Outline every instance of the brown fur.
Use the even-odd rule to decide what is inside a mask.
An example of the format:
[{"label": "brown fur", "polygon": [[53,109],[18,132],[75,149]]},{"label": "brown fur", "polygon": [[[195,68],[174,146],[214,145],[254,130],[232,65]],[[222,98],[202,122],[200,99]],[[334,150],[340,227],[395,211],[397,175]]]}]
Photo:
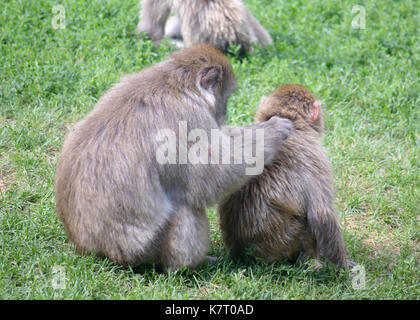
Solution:
[{"label": "brown fur", "polygon": [[234,256],[240,257],[246,247],[254,248],[256,255],[268,262],[284,259],[294,261],[299,257],[325,258],[341,267],[347,266],[348,262],[342,234],[337,220],[334,205],[335,198],[330,164],[321,142],[323,127],[322,113],[320,109],[317,119],[313,121],[310,114],[316,99],[314,95],[305,88],[298,85],[283,85],[263,100],[255,116],[256,122],[265,121],[275,115],[290,119],[293,123],[295,129],[287,140],[283,142],[274,162],[266,167],[261,175],[249,181],[245,186],[222,201],[219,207],[220,222],[224,241],[227,247]]},{"label": "brown fur", "polygon": [[203,43],[209,44],[222,51],[226,52],[231,44],[241,45],[243,51],[251,51],[253,42],[265,46],[272,43],[271,37],[240,0],[141,0],[142,8],[140,15],[140,21],[137,28],[139,32],[145,32],[156,44],[163,36],[165,31],[165,24],[170,13],[174,13],[178,20],[171,20],[169,30],[166,30],[167,35],[175,38],[182,37],[186,47],[196,44]]},{"label": "brown fur", "polygon": [[[227,99],[237,85],[228,59],[212,47],[205,45],[199,45],[172,54],[168,59],[135,74],[126,76],[100,99],[94,109],[74,127],[65,140],[56,171],[55,190],[57,211],[67,233],[79,252],[93,252],[121,264],[136,265],[143,263],[156,263],[165,269],[175,269],[183,266],[194,267],[204,261],[209,243],[209,227],[204,208],[243,185],[249,177],[245,177],[245,164],[208,165],[160,164],[155,160],[159,143],[155,140],[160,129],[171,129],[177,133],[179,121],[186,121],[189,128],[214,129],[219,130],[225,119]],[[266,141],[265,156],[272,160],[280,142],[288,136],[291,126],[289,121],[276,118],[265,123]],[[178,137],[177,149],[187,142]]]}]

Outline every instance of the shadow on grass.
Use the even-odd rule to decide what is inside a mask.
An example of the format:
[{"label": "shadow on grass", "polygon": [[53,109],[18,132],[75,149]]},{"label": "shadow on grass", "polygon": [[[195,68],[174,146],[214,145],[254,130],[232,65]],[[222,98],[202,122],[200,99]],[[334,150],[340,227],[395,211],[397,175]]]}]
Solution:
[{"label": "shadow on grass", "polygon": [[[100,258],[93,254],[88,256],[96,261],[101,260],[105,263],[107,269],[111,269],[115,272],[126,272],[135,276],[141,276],[146,282],[153,283],[163,279],[191,287],[197,286],[197,281],[203,285],[207,283],[219,283],[225,281],[236,281],[237,277],[251,280],[264,278],[266,282],[276,285],[284,281],[295,281],[309,283],[328,287],[346,283],[353,277],[350,269],[340,270],[335,266],[325,262],[322,268],[316,269],[315,261],[311,259],[304,263],[294,264],[287,261],[279,261],[268,264],[248,253],[240,260],[235,259],[220,248],[212,251],[218,254],[218,260],[212,263],[204,263],[195,269],[182,268],[176,271],[164,272],[157,264],[144,264],[133,267],[118,265],[106,258]],[[350,253],[350,257],[354,262],[363,266],[369,278],[373,279],[371,275],[379,273],[384,275],[390,272],[400,259],[390,252],[386,246],[372,248],[356,235],[347,233],[346,243]]]},{"label": "shadow on grass", "polygon": [[289,279],[293,278],[310,280],[314,283],[327,285],[329,283],[336,283],[342,281],[348,281],[347,274],[351,271],[340,271],[334,266],[326,264],[320,269],[316,269],[314,261],[310,260],[302,264],[295,264],[285,261],[279,261],[275,263],[268,264],[261,260],[256,259],[252,256],[246,256],[243,260],[238,260],[233,258],[227,254],[220,256],[216,262],[208,263],[204,263],[195,269],[182,268],[176,271],[171,271],[166,273],[156,265],[152,264],[146,264],[133,267],[123,267],[130,270],[135,274],[140,274],[149,281],[153,281],[160,277],[165,276],[169,278],[176,277],[182,278],[184,283],[200,281],[206,283],[212,282],[216,278],[228,278],[237,275],[242,277],[259,278],[263,276],[267,276],[276,282],[280,279]]},{"label": "shadow on grass", "polygon": [[[304,263],[294,264],[287,261],[279,261],[268,264],[249,253],[240,260],[235,259],[219,248],[211,252],[218,255],[217,261],[210,263],[204,263],[195,269],[182,268],[176,271],[164,272],[157,264],[144,264],[134,267],[118,265],[105,258],[107,267],[112,269],[116,272],[126,272],[135,276],[140,276],[150,283],[165,279],[169,281],[190,287],[196,287],[198,283],[205,285],[209,283],[216,283],[234,281],[238,278],[251,280],[264,278],[266,282],[276,285],[284,281],[299,281],[328,287],[348,283],[352,276],[351,269],[339,270],[334,266],[324,261],[323,268],[316,269],[315,261],[311,259]],[[356,235],[347,233],[346,240],[347,247],[350,253],[350,257],[356,264],[360,264],[365,268],[367,276],[378,273],[387,274],[400,261],[385,245],[380,248],[376,247],[372,248]],[[104,258],[95,257],[95,260]]]}]

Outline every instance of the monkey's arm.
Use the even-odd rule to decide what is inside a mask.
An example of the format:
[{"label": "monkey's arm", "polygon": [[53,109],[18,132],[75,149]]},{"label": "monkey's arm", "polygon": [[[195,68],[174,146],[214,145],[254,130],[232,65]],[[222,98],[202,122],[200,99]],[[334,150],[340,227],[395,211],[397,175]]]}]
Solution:
[{"label": "monkey's arm", "polygon": [[164,34],[165,24],[168,17],[171,9],[169,0],[143,0],[141,3],[140,19],[139,23],[137,27],[138,32],[145,32],[151,39],[156,44],[162,38]]},{"label": "monkey's arm", "polygon": [[[220,131],[215,144],[210,142],[208,164],[201,164],[191,165],[188,171],[190,184],[196,184],[189,187],[194,188],[196,197],[194,200],[206,207],[219,201],[221,197],[225,197],[240,188],[249,179],[254,175],[262,173],[265,164],[269,163],[273,160],[280,143],[289,136],[292,125],[290,120],[274,117],[268,121],[246,127],[227,127]],[[262,129],[264,133],[262,136],[257,134],[255,129]],[[212,134],[212,142],[215,138]],[[221,136],[222,143],[219,144]]]},{"label": "monkey's arm", "polygon": [[264,157],[264,164],[271,163],[275,155],[277,149],[275,149],[273,143],[275,140],[272,135],[273,134],[272,127],[273,123],[277,121],[277,125],[280,130],[280,136],[282,136],[281,140],[286,139],[289,135],[292,128],[292,124],[289,119],[281,118],[276,116],[268,120],[247,126],[240,127],[232,126],[223,126],[222,131],[232,139],[234,143],[238,141],[238,137],[241,138],[243,143],[242,150],[252,147],[254,151],[255,145],[249,147],[249,139],[244,139],[250,131],[254,131],[263,129],[264,133],[263,139]]},{"label": "monkey's arm", "polygon": [[334,205],[334,199],[331,191],[323,185],[318,185],[316,186],[310,187],[311,191],[307,200],[307,218],[310,229],[315,237],[321,256],[340,267],[348,267],[347,254],[342,234],[336,215],[336,211]]},{"label": "monkey's arm", "polygon": [[256,124],[252,124],[248,126],[222,126],[221,129],[223,132],[224,133],[229,136],[235,136],[243,134],[244,130],[247,129],[251,129],[251,130],[255,129],[264,128],[265,124],[267,121],[263,122],[257,123]]}]

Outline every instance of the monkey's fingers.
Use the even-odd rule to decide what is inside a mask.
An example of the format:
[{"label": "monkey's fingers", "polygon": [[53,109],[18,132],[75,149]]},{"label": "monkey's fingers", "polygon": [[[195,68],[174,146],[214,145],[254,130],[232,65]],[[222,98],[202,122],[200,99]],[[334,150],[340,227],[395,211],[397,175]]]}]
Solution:
[{"label": "monkey's fingers", "polygon": [[293,127],[292,123],[289,119],[277,117],[278,116],[274,116],[268,120],[267,123],[267,129],[270,130],[275,130],[274,135],[279,136],[281,140],[287,139],[288,138]]}]

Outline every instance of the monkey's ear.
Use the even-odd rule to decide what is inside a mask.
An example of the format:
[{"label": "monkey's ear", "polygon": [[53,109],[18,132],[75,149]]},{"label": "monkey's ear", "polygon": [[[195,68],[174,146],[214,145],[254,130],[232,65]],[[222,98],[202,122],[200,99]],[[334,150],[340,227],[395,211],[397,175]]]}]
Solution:
[{"label": "monkey's ear", "polygon": [[320,110],[321,106],[321,102],[317,100],[313,103],[311,110],[310,111],[311,118],[314,123],[315,123],[318,117]]},{"label": "monkey's ear", "polygon": [[200,80],[200,84],[204,89],[208,89],[213,87],[217,82],[219,78],[220,71],[218,67],[211,67],[207,69],[206,69]]}]

